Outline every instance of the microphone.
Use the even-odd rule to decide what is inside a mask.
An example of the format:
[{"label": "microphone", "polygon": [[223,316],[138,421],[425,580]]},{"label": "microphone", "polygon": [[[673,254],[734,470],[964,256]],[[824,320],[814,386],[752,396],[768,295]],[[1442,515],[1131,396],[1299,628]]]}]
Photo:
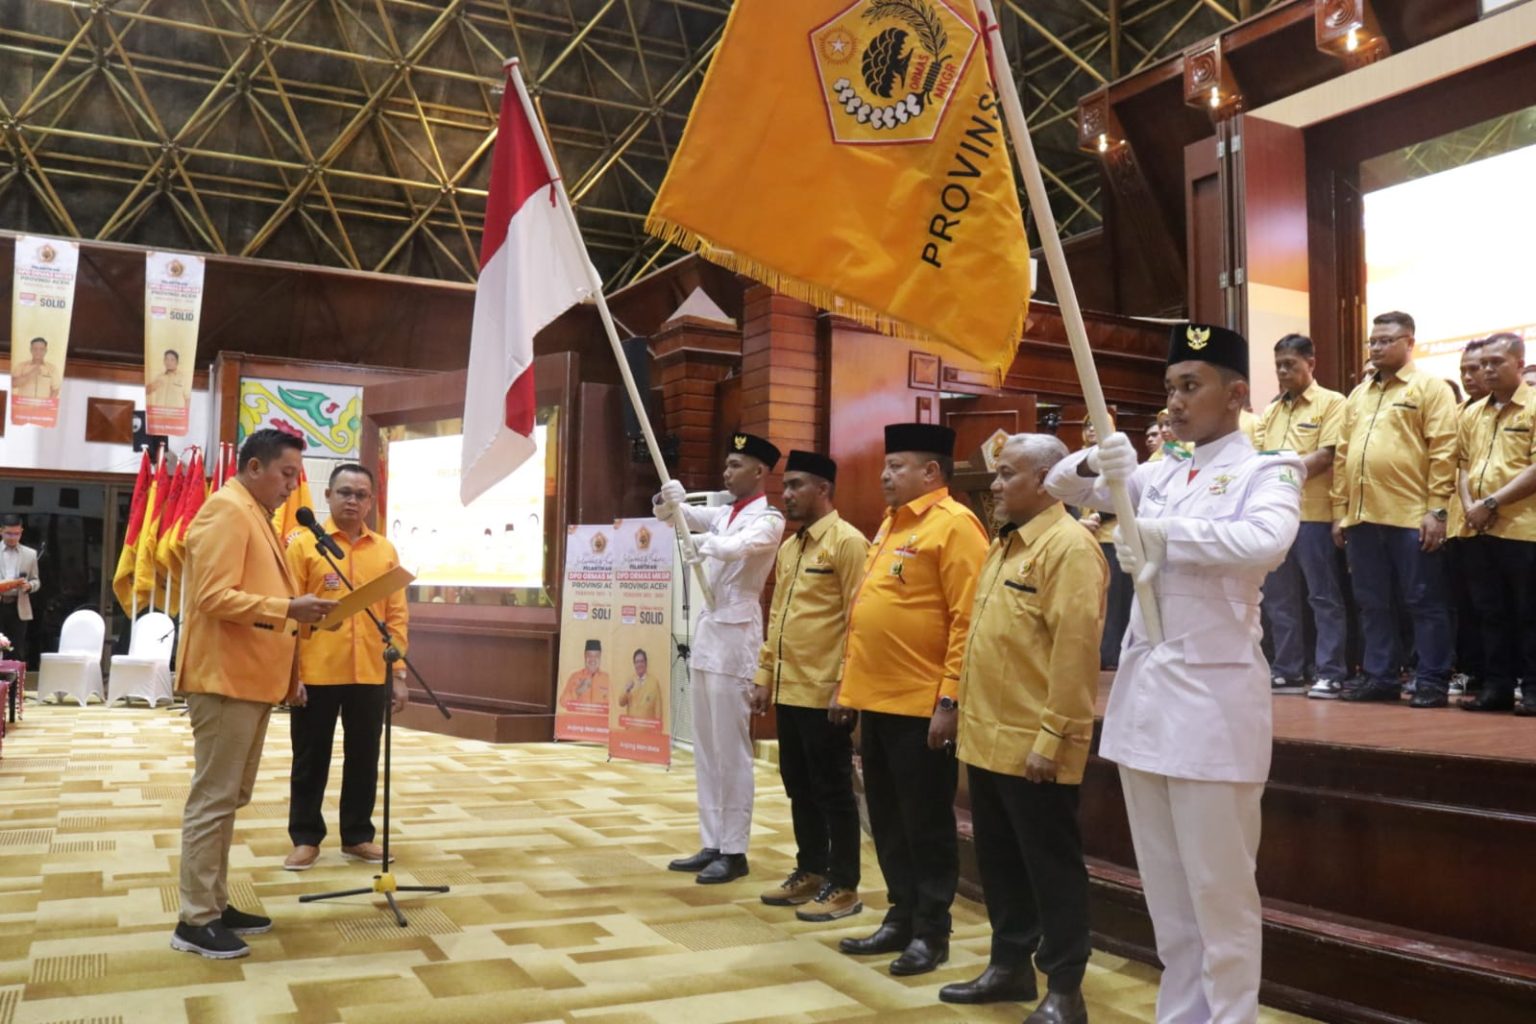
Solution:
[{"label": "microphone", "polygon": [[307,528],[314,534],[318,545],[337,559],[345,559],[345,554],[335,540],[327,534],[318,522],[314,513],[309,507],[300,507],[296,513],[296,518],[299,524]]}]

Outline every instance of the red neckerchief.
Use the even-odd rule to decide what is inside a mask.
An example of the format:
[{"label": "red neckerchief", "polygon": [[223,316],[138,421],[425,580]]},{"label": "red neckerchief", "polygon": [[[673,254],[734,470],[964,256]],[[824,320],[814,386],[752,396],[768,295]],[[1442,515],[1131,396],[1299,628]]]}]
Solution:
[{"label": "red neckerchief", "polygon": [[731,513],[728,519],[728,526],[734,523],[735,518],[745,507],[763,496],[763,492],[759,492],[755,494],[737,501],[733,503]]}]

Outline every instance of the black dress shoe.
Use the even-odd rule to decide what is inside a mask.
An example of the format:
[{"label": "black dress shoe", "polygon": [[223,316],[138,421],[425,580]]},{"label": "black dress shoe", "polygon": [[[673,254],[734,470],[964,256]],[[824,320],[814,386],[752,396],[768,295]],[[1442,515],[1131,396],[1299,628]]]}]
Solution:
[{"label": "black dress shoe", "polygon": [[1340,695],[1340,699],[1347,702],[1388,702],[1395,703],[1400,700],[1401,692],[1399,685],[1389,683],[1364,682],[1353,688],[1346,688]]},{"label": "black dress shoe", "polygon": [[890,964],[889,971],[894,976],[912,976],[931,972],[948,959],[949,953],[949,943],[947,938],[931,938],[918,936],[912,939],[902,954]]},{"label": "black dress shoe", "polygon": [[1447,694],[1442,692],[1427,692],[1421,687],[1415,694],[1410,702],[1410,708],[1443,708],[1448,706],[1449,702]]},{"label": "black dress shoe", "polygon": [[1037,1008],[1025,1019],[1024,1024],[1088,1024],[1088,1014],[1086,1004],[1080,990],[1069,993],[1048,992]]},{"label": "black dress shoe", "polygon": [[699,884],[720,884],[727,883],[746,876],[750,872],[746,854],[720,854],[707,866],[697,874],[695,881]]},{"label": "black dress shoe", "polygon": [[1531,703],[1524,702],[1514,707],[1513,712],[1515,716],[1522,717],[1536,717],[1536,703]]},{"label": "black dress shoe", "polygon": [[1514,709],[1514,701],[1512,696],[1501,696],[1485,691],[1476,698],[1462,701],[1459,706],[1462,710],[1478,712],[1499,712],[1510,711]]},{"label": "black dress shoe", "polygon": [[851,955],[872,955],[904,951],[911,942],[911,934],[908,928],[889,922],[883,922],[875,932],[864,938],[844,938],[839,943],[839,951]]},{"label": "black dress shoe", "polygon": [[991,964],[973,981],[946,985],[940,989],[939,998],[945,1003],[974,1004],[1001,1002],[1025,1002],[1035,1000],[1038,996],[1037,982],[1031,965],[1008,967]]},{"label": "black dress shoe", "polygon": [[676,859],[668,863],[668,869],[673,871],[695,873],[702,871],[720,856],[719,850],[710,848],[703,848],[696,854],[689,857]]}]

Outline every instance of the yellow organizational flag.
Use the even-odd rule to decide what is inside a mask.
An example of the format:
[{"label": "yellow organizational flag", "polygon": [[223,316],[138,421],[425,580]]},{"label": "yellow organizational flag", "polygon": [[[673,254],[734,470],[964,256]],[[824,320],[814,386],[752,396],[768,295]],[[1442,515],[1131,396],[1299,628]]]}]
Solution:
[{"label": "yellow organizational flag", "polygon": [[1023,330],[1030,290],[1028,246],[998,105],[991,84],[984,40],[973,0],[864,0],[838,5],[822,0],[737,0],[678,150],[646,224],[648,231],[788,294],[902,336],[932,336],[1001,370],[1011,363]]},{"label": "yellow organizational flag", "polygon": [[299,508],[312,506],[312,501],[306,474],[301,467],[299,484],[280,507],[273,514],[273,526],[285,548],[306,529],[298,523],[297,514]]}]

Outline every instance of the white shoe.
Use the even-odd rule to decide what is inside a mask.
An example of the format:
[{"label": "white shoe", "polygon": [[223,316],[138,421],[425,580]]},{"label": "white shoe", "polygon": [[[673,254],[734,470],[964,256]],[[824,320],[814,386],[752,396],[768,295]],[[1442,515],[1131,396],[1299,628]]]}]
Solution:
[{"label": "white shoe", "polygon": [[1464,673],[1456,673],[1451,677],[1448,687],[1448,696],[1455,696],[1465,695],[1467,691],[1467,684],[1470,680],[1468,675]]},{"label": "white shoe", "polygon": [[1315,699],[1338,699],[1342,691],[1342,683],[1336,680],[1321,678],[1316,680],[1314,684],[1307,692],[1307,697]]}]

